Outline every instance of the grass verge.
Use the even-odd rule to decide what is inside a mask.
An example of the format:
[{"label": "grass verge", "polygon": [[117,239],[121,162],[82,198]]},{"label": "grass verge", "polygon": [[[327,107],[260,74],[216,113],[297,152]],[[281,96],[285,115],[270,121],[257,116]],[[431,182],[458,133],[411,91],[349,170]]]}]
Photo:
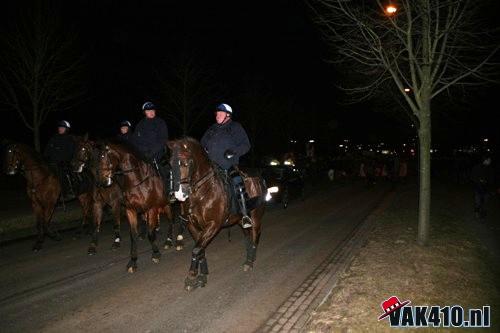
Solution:
[{"label": "grass verge", "polygon": [[[494,247],[498,244],[498,228],[495,224],[498,210],[492,211],[486,225],[478,224],[472,213],[472,196],[469,189],[435,184],[433,191],[432,222],[430,244],[426,247],[421,247],[416,244],[417,208],[417,190],[415,186],[408,186],[398,189],[397,197],[389,208],[375,221],[376,225],[366,244],[355,257],[350,266],[337,282],[326,301],[313,313],[306,329],[309,332],[392,332],[395,328],[390,328],[388,318],[378,322],[378,317],[383,313],[381,302],[394,295],[402,301],[410,299],[413,305],[461,305],[466,310],[470,308],[480,308],[484,305],[491,305],[492,315],[492,328],[483,330],[500,332],[499,262],[498,253]],[[427,332],[435,329],[410,329],[405,331]],[[453,328],[439,328],[444,332],[457,330]],[[495,208],[493,203],[489,209]]]}]

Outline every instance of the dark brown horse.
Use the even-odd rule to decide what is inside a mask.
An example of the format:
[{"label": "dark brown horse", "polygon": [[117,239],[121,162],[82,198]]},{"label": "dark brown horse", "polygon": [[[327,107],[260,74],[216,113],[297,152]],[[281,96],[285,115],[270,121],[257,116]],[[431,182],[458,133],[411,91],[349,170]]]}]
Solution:
[{"label": "dark brown horse", "polygon": [[[60,239],[58,233],[51,230],[50,226],[55,207],[61,194],[61,185],[59,179],[42,158],[40,154],[27,145],[19,143],[9,143],[6,150],[5,161],[6,174],[13,175],[19,172],[24,176],[27,182],[27,193],[32,203],[32,207],[36,218],[38,235],[37,240],[33,247],[34,252],[40,250],[44,241],[45,235],[56,240]],[[78,194],[78,199],[82,207],[83,215],[83,220],[82,225],[88,223],[90,212],[92,198],[88,193]]]},{"label": "dark brown horse", "polygon": [[148,226],[148,238],[152,246],[152,259],[154,263],[159,263],[161,255],[158,244],[157,233],[159,226],[159,222],[160,214],[165,214],[170,224],[172,220],[172,215],[167,196],[164,190],[164,184],[157,172],[149,163],[145,162],[135,150],[127,144],[116,142],[103,142],[98,149],[98,155],[97,180],[107,186],[113,185],[113,176],[118,173],[122,174],[124,179],[122,188],[124,197],[124,202],[127,218],[130,225],[131,251],[131,258],[127,265],[128,271],[133,274],[137,269],[138,214],[144,214],[146,218]]},{"label": "dark brown horse", "polygon": [[77,139],[76,152],[72,161],[73,171],[77,173],[82,173],[87,168],[91,172],[93,178],[91,189],[92,201],[92,212],[94,224],[94,228],[90,245],[88,249],[88,254],[93,255],[97,253],[98,237],[100,232],[103,214],[103,210],[106,205],[111,208],[114,219],[114,237],[112,249],[116,249],[120,247],[121,242],[120,227],[121,204],[123,197],[122,192],[117,182],[107,187],[99,186],[96,181],[96,164],[97,152],[94,142],[88,140],[86,137]]},{"label": "dark brown horse", "polygon": [[[172,153],[170,161],[174,176],[174,188],[178,200],[183,201],[183,210],[188,220],[188,226],[195,243],[192,253],[191,265],[185,281],[185,290],[191,290],[197,287],[203,287],[207,282],[208,266],[205,251],[206,247],[223,227],[230,226],[241,223],[242,214],[231,214],[230,209],[231,205],[229,193],[228,181],[211,162],[199,142],[191,138],[187,138],[169,142],[168,145]],[[254,203],[251,208],[250,215],[253,221],[252,229],[243,229],[246,246],[246,260],[242,268],[246,271],[252,268],[256,257],[256,253],[261,231],[261,222],[264,212],[264,206],[266,190],[263,180],[259,177],[244,177],[245,183],[249,196]]]}]

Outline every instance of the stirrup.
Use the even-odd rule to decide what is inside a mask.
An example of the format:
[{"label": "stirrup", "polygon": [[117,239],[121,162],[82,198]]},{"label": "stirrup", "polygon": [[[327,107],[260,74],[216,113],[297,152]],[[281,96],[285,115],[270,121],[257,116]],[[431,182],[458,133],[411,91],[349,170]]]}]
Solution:
[{"label": "stirrup", "polygon": [[244,215],[242,218],[242,227],[246,229],[247,228],[251,228],[252,226],[252,220],[248,215]]}]

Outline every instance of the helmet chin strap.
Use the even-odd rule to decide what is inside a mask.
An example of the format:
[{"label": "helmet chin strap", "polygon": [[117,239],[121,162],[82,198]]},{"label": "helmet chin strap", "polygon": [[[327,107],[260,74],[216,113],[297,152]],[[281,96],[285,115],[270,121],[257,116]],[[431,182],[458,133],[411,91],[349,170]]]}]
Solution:
[{"label": "helmet chin strap", "polygon": [[222,125],[226,123],[227,123],[228,119],[230,119],[231,118],[229,114],[227,113],[225,113],[225,118],[219,123],[217,124]]}]

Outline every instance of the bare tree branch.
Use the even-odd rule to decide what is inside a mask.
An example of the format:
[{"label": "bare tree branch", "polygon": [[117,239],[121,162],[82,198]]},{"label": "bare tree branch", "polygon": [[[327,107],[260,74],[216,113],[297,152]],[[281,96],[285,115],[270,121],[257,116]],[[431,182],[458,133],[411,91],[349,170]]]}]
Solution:
[{"label": "bare tree branch", "polygon": [[0,102],[19,115],[24,125],[34,133],[35,149],[40,150],[40,126],[46,121],[49,114],[57,110],[71,109],[86,92],[78,78],[83,60],[83,56],[74,54],[75,34],[63,30],[57,19],[59,16],[56,9],[45,3],[37,2],[35,6],[30,7],[28,11],[23,10],[23,17],[16,21],[16,25],[4,34],[0,42],[3,51],[0,60],[2,66],[0,70],[0,81],[3,87]]}]

